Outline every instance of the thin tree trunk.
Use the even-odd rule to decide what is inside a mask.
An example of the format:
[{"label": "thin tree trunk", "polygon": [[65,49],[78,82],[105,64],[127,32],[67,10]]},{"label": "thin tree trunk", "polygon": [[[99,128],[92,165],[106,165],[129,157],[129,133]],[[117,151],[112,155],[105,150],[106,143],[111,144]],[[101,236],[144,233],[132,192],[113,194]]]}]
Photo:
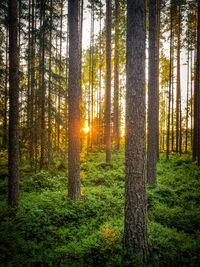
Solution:
[{"label": "thin tree trunk", "polygon": [[5,75],[5,83],[4,100],[4,109],[3,126],[3,145],[6,149],[7,145],[7,130],[8,126],[7,117],[8,99],[8,31],[6,28],[6,49],[5,53],[6,53]]},{"label": "thin tree trunk", "polygon": [[101,37],[102,33],[102,29],[100,28],[102,28],[101,24],[102,16],[102,6],[100,6],[100,19],[99,17],[100,23],[100,27],[99,34],[100,38],[99,45],[99,117],[98,134],[98,143],[99,151],[101,148],[101,143],[102,127],[102,122],[101,115],[102,111],[101,108],[102,110],[101,103],[101,83],[102,67],[102,35]]},{"label": "thin tree trunk", "polygon": [[111,0],[106,0],[106,161],[108,164],[111,160],[111,138],[110,134],[111,122],[111,25],[112,15],[111,4]]},{"label": "thin tree trunk", "polygon": [[172,32],[173,28],[172,11],[172,2],[171,0],[171,4],[170,19],[170,37],[170,59],[169,76],[169,87],[168,104],[168,113],[167,130],[167,150],[166,157],[168,161],[169,159],[169,155],[170,139],[170,119],[171,103],[171,88],[172,72]]},{"label": "thin tree trunk", "polygon": [[19,122],[19,63],[17,42],[18,32],[18,5],[17,7],[18,1],[16,0],[9,0],[8,5],[8,10],[9,32],[9,86],[10,84],[9,91],[9,133],[8,156],[8,202],[9,206],[17,206],[19,199],[19,171],[18,167],[19,157],[19,130],[18,126]]},{"label": "thin tree trunk", "polygon": [[50,46],[49,51],[49,70],[48,91],[48,165],[49,167],[51,160],[52,146],[51,142],[52,132],[51,126],[52,128],[51,121],[51,104],[52,84],[51,86],[52,80],[51,82],[52,74],[52,38],[52,21],[53,5],[52,0],[50,0],[50,29],[49,46]]},{"label": "thin tree trunk", "polygon": [[160,42],[160,0],[156,0],[156,124],[157,122],[156,129],[156,150],[157,160],[159,160],[159,60]]},{"label": "thin tree trunk", "polygon": [[177,43],[178,41],[177,48],[177,84],[176,107],[176,150],[177,154],[179,150],[180,138],[180,103],[180,41],[181,27],[180,23],[181,25],[180,15],[181,17],[180,10],[180,6],[178,6],[178,38]]},{"label": "thin tree trunk", "polygon": [[115,0],[115,46],[114,65],[114,137],[115,149],[118,150],[119,150],[120,146],[120,131],[119,112],[119,0]]},{"label": "thin tree trunk", "polygon": [[188,54],[187,69],[187,92],[186,107],[186,135],[185,148],[185,152],[189,151],[188,150],[188,122],[189,106],[189,71],[190,67],[189,64],[190,60],[189,55],[189,45],[188,47]]}]

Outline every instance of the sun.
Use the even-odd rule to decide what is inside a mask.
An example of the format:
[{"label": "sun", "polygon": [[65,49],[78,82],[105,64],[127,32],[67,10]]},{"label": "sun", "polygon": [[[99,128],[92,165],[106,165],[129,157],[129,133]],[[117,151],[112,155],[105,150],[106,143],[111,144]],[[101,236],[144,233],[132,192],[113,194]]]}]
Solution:
[{"label": "sun", "polygon": [[83,129],[84,133],[87,134],[88,134],[88,133],[90,129],[88,126],[88,122],[86,120],[85,123],[85,127]]}]

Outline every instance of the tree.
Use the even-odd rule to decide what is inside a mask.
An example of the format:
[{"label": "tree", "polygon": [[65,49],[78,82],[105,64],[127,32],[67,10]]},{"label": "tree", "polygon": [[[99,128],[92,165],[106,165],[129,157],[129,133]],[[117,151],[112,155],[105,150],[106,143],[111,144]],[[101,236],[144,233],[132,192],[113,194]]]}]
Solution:
[{"label": "tree", "polygon": [[156,139],[157,135],[156,131],[157,127],[157,112],[156,108],[157,106],[156,99],[157,101],[156,82],[156,27],[156,0],[153,0],[149,2],[149,66],[148,93],[148,135],[147,158],[147,180],[149,184],[156,184],[156,172],[157,146]]},{"label": "tree", "polygon": [[17,7],[18,1],[16,0],[9,0],[8,4],[9,4],[8,10],[9,24],[9,86],[10,84],[9,91],[9,103],[10,107],[9,112],[9,141],[8,148],[9,152],[8,157],[8,169],[9,173],[8,184],[8,204],[11,206],[17,206],[19,199],[19,172],[18,168],[19,154],[19,133],[18,129],[19,117],[19,73],[18,69],[19,65],[17,40],[18,36],[18,5]]},{"label": "tree", "polygon": [[198,159],[198,165],[200,165],[200,0],[198,0],[198,16],[197,33],[197,71],[196,69],[197,75],[197,82],[198,100],[198,132],[198,147],[197,151],[198,151],[197,155]]},{"label": "tree", "polygon": [[114,65],[114,135],[115,147],[118,151],[119,150],[120,144],[120,131],[119,112],[119,0],[115,0],[115,46]]},{"label": "tree", "polygon": [[145,158],[146,152],[145,116],[145,46],[146,24],[146,19],[145,0],[127,0],[127,81],[126,104],[126,129],[125,152],[125,217],[124,240],[124,244],[125,246],[141,256],[145,261],[147,257],[147,220],[146,201],[145,172],[146,174],[145,166],[146,162]]},{"label": "tree", "polygon": [[111,160],[111,139],[110,132],[111,114],[111,16],[112,18],[111,11],[111,0],[106,0],[106,162],[108,162],[108,164]]},{"label": "tree", "polygon": [[69,97],[68,95],[69,102],[69,120],[68,125],[69,129],[68,134],[68,142],[69,146],[68,151],[68,194],[71,199],[81,199],[80,186],[80,111],[79,107],[81,86],[80,81],[80,73],[79,75],[80,67],[79,45],[78,22],[78,0],[69,0],[68,5],[68,13],[69,35]]}]

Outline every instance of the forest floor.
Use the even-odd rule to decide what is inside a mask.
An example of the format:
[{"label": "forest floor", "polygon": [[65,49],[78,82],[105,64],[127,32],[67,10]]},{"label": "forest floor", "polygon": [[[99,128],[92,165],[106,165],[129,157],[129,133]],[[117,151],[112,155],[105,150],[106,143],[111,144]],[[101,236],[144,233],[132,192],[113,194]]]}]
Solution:
[{"label": "forest floor", "polygon": [[[20,203],[17,209],[7,208],[7,178],[6,161],[1,154],[0,177],[0,266],[75,266],[79,267],[96,266],[142,266],[139,258],[124,250],[122,246],[124,207],[124,151],[112,154],[112,164],[105,164],[105,153],[92,153],[87,156],[81,155],[81,168],[82,200],[74,202],[67,198],[67,183],[65,163],[58,159],[54,159],[54,165],[49,172],[43,170],[35,174],[30,169],[29,165],[24,162],[20,169]],[[166,161],[163,154],[157,166],[158,187],[147,186],[148,197],[148,224],[149,258],[148,266],[200,266],[200,169],[191,159],[191,155],[178,156],[170,154],[170,161]]]}]

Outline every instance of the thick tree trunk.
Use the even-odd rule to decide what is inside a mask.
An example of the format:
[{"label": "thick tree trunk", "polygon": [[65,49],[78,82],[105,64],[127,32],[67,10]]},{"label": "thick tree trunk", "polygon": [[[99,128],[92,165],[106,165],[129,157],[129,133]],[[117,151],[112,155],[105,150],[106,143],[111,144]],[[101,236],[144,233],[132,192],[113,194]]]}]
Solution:
[{"label": "thick tree trunk", "polygon": [[146,180],[145,173],[146,173],[145,166],[146,145],[145,122],[145,47],[146,25],[146,19],[145,0],[128,0],[127,3],[127,82],[126,105],[126,132],[125,155],[125,218],[124,241],[125,247],[140,255],[145,262],[147,256],[147,212],[146,207],[147,203],[146,198],[146,189],[145,184]]},{"label": "thick tree trunk", "polygon": [[68,142],[69,146],[68,153],[68,196],[72,199],[81,199],[80,186],[80,111],[79,107],[80,99],[79,100],[80,94],[80,65],[79,46],[78,23],[78,0],[69,0],[68,5],[68,12],[69,34],[69,104],[69,137]]},{"label": "thick tree trunk", "polygon": [[101,96],[101,83],[102,67],[102,36],[101,38],[102,32],[102,28],[101,24],[102,18],[102,6],[100,6],[100,19],[99,17],[100,24],[100,28],[99,33],[100,37],[99,44],[99,114],[98,135],[98,143],[99,151],[101,148],[101,144],[102,128],[102,113]]},{"label": "thick tree trunk", "polygon": [[189,151],[188,150],[188,125],[189,109],[189,71],[190,67],[189,64],[190,60],[189,55],[189,45],[188,47],[188,54],[187,69],[187,91],[186,106],[186,135],[185,139],[186,137],[185,142],[185,152]]},{"label": "thick tree trunk", "polygon": [[147,154],[147,183],[156,185],[156,170],[157,150],[157,130],[156,132],[157,126],[157,106],[156,99],[157,101],[156,80],[156,74],[157,76],[156,67],[156,0],[151,0],[149,3],[149,70],[148,75],[149,73],[148,84],[148,136],[147,141],[148,139]]},{"label": "thick tree trunk", "polygon": [[111,135],[110,137],[111,130],[110,132],[111,124],[110,126],[111,122],[111,25],[112,15],[111,4],[111,0],[106,0],[106,162],[108,162],[108,164],[111,160]]},{"label": "thick tree trunk", "polygon": [[9,0],[8,5],[9,32],[9,86],[10,84],[9,93],[9,134],[8,157],[8,170],[9,174],[8,183],[8,204],[11,206],[17,206],[19,199],[19,172],[18,168],[19,154],[19,130],[18,128],[19,108],[19,63],[17,42],[18,30],[18,16],[17,18],[18,11],[17,0]]}]

